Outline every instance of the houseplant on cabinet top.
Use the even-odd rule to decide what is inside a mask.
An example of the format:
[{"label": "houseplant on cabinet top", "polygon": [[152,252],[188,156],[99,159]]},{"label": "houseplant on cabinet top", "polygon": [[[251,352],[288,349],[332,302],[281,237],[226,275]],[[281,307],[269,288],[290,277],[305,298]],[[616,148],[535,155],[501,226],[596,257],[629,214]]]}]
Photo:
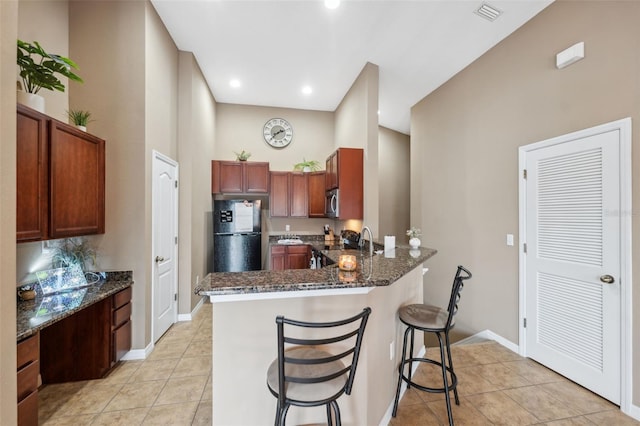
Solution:
[{"label": "houseplant on cabinet top", "polygon": [[307,172],[316,171],[320,170],[320,164],[319,162],[315,160],[311,160],[307,161],[307,160],[303,158],[303,162],[295,164],[294,166],[294,170],[299,171]]},{"label": "houseplant on cabinet top", "polygon": [[91,115],[91,111],[77,110],[71,109],[67,111],[67,113],[69,118],[74,125],[81,130],[86,131],[87,129],[86,127],[89,121],[94,121],[90,119]]},{"label": "houseplant on cabinet top", "polygon": [[[21,102],[33,107],[43,112],[44,106],[44,99],[35,101],[36,105],[29,104],[27,99],[32,99],[42,88],[64,92],[66,86],[58,79],[56,73],[75,81],[84,82],[79,76],[72,72],[72,69],[77,69],[77,65],[70,59],[56,54],[50,54],[45,51],[37,41],[30,43],[21,40],[17,40],[17,63],[20,69],[20,76],[24,92],[18,90],[18,98]],[[40,56],[34,58],[32,55]]]}]

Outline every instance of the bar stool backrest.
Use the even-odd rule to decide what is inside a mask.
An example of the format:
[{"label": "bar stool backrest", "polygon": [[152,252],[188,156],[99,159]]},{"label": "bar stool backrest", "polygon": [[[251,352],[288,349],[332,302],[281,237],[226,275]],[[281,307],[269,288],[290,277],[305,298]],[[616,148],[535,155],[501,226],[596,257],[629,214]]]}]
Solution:
[{"label": "bar stool backrest", "polygon": [[[458,265],[456,274],[454,278],[451,295],[448,307],[448,316],[445,329],[448,330],[452,327],[453,319],[458,310],[458,305],[460,298],[460,294],[464,286],[464,281],[472,277],[472,273],[462,266]],[[462,275],[463,271],[466,275]]]},{"label": "bar stool backrest", "polygon": [[[342,320],[329,322],[307,322],[290,319],[280,316],[276,317],[278,341],[278,366],[279,382],[278,401],[281,407],[286,403],[286,382],[307,383],[319,383],[328,381],[347,373],[348,377],[344,390],[345,394],[350,394],[355,376],[363,335],[371,308],[365,307],[362,312],[350,318]],[[300,346],[314,347],[338,344],[351,338],[353,343],[346,348],[341,344],[340,352],[329,357],[315,358],[296,358],[287,355],[285,344]],[[345,366],[342,370],[326,375],[319,375],[315,377],[298,377],[286,375],[285,363],[313,365],[319,366],[330,363],[341,359]],[[346,326],[353,323],[355,325],[359,320],[359,323],[355,329],[345,332],[343,328],[338,330],[342,333],[328,337],[309,339],[298,338],[285,335],[285,324],[290,326],[316,329]]]}]

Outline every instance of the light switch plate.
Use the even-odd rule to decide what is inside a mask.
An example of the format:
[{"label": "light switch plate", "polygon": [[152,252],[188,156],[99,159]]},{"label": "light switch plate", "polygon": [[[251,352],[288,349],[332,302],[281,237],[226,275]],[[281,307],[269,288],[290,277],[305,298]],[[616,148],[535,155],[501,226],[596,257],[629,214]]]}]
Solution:
[{"label": "light switch plate", "polygon": [[507,234],[506,237],[506,242],[507,246],[514,246],[514,235],[512,234]]}]

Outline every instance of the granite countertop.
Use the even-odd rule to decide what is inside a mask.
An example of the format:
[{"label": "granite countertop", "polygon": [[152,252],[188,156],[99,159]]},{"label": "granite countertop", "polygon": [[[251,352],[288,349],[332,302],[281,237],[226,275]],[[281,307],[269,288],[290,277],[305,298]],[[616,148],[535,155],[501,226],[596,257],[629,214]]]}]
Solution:
[{"label": "granite countertop", "polygon": [[[384,286],[388,286],[437,253],[435,249],[426,248],[412,249],[408,247],[396,247],[393,252],[376,254],[371,257],[367,251],[344,249],[338,244],[325,245],[325,241],[313,236],[309,237],[301,236],[302,242],[321,252],[336,263],[321,269],[304,269],[277,271],[217,272],[211,273],[199,282],[194,291],[197,294],[207,296],[313,290]],[[351,272],[340,271],[337,267],[337,260],[342,254],[351,254],[356,256],[358,265],[355,271]],[[374,241],[374,248],[383,247]],[[277,238],[269,244],[277,244]]]},{"label": "granite countertop", "polygon": [[96,283],[70,291],[54,294],[44,297],[36,284],[37,294],[35,299],[25,301],[18,299],[17,306],[17,342],[34,334],[38,331],[118,292],[129,287],[133,284],[132,271],[114,272],[97,273],[102,278]]}]

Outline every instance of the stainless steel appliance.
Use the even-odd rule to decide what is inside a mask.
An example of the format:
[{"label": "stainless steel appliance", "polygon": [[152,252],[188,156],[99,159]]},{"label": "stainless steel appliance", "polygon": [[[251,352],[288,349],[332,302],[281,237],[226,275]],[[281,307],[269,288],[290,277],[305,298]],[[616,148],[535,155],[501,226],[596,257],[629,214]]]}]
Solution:
[{"label": "stainless steel appliance", "polygon": [[261,200],[214,200],[213,212],[214,232],[214,272],[238,272],[254,270],[260,270],[262,261],[261,248]]},{"label": "stainless steel appliance", "polygon": [[335,188],[326,192],[325,212],[325,216],[329,218],[335,218],[339,217],[339,189]]}]

